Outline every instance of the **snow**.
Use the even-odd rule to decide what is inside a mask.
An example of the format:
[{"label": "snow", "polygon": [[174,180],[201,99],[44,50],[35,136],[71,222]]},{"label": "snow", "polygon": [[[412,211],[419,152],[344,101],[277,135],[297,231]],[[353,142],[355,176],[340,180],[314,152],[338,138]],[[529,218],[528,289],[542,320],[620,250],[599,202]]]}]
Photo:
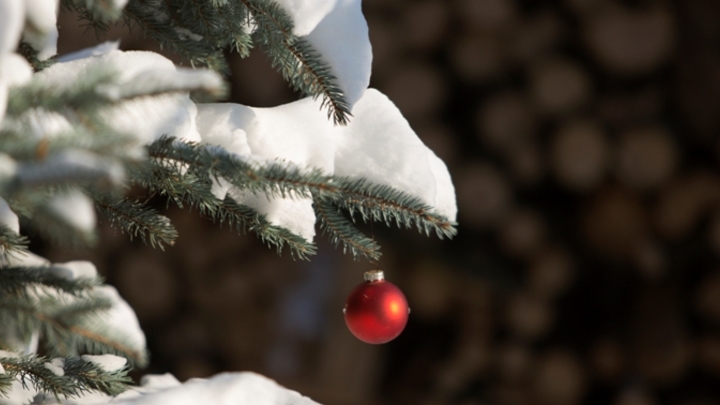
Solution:
[{"label": "snow", "polygon": [[0,183],[8,181],[17,174],[17,162],[8,155],[0,152]]},{"label": "snow", "polygon": [[74,80],[92,75],[93,72],[102,71],[116,71],[120,76],[120,83],[130,82],[138,74],[149,70],[167,71],[175,71],[176,69],[172,61],[157,53],[146,51],[129,51],[111,50],[100,54],[81,59],[75,59],[62,63],[54,65],[38,73],[38,78],[62,87],[71,86]]},{"label": "snow", "polygon": [[158,94],[164,92],[170,92],[183,91],[187,89],[203,90],[212,94],[220,94],[224,87],[223,79],[215,72],[208,70],[198,70],[186,68],[179,68],[175,71],[151,70],[141,72],[132,77],[131,81],[119,84],[106,84],[98,86],[95,91],[109,100],[116,101],[123,99],[150,94]]},{"label": "snow", "polygon": [[[454,188],[446,166],[418,137],[397,108],[386,96],[374,89],[367,89],[353,110],[354,119],[346,126],[334,126],[323,116],[313,113],[318,104],[310,98],[271,108],[255,108],[234,104],[207,104],[198,106],[198,129],[203,138],[203,143],[225,147],[228,152],[235,153],[246,159],[257,158],[268,161],[276,160],[307,169],[318,168],[329,174],[356,178],[363,177],[377,184],[388,185],[418,198],[451,221],[455,220],[457,212]],[[274,199],[235,190],[223,180],[213,186],[214,194],[222,199],[227,191],[237,202],[254,208],[266,216],[273,225],[283,227],[311,241],[314,234],[315,217],[310,199],[297,198]]]},{"label": "snow", "polygon": [[58,30],[56,24],[58,8],[58,0],[26,0],[26,15],[28,24],[25,28],[23,39],[35,49],[38,51],[38,60],[45,60],[51,57],[57,53],[57,48]]},{"label": "snow", "polygon": [[[170,374],[144,376],[141,380],[141,386],[132,388],[113,398],[98,392],[90,392],[80,397],[66,398],[62,400],[62,405],[96,405],[105,404],[128,405],[191,405],[202,404],[225,405],[319,405],[318,403],[296,392],[281,386],[274,381],[258,374],[250,372],[220,373],[208,379],[192,379],[182,384]],[[0,397],[0,404],[28,403],[34,394],[30,391],[24,391],[16,385],[11,393],[11,402]],[[47,395],[42,403],[47,405],[58,404],[57,399]],[[83,360],[87,357],[104,357],[102,356],[82,356]]]},{"label": "snow", "polygon": [[64,371],[65,359],[63,358],[55,358],[50,361],[51,362],[46,362],[43,366],[58,376],[64,376],[65,372]]},{"label": "snow", "polygon": [[315,216],[312,204],[312,199],[308,198],[300,198],[291,193],[291,198],[278,198],[270,199],[266,196],[261,194],[257,195],[232,188],[227,192],[236,202],[253,208],[260,214],[265,215],[265,219],[272,224],[284,228],[308,241],[312,241],[315,234]]},{"label": "snow", "polygon": [[39,331],[34,331],[31,335],[29,340],[25,342],[20,351],[25,354],[32,354],[37,353],[39,342]]},{"label": "snow", "polygon": [[[118,398],[112,403],[128,405],[163,405],[167,404],[182,405],[188,405],[202,403],[211,403],[215,405],[319,405],[314,401],[295,392],[279,385],[274,381],[260,375],[249,372],[241,372],[239,373],[222,373],[208,379],[192,379],[181,385],[170,387],[152,392],[147,395],[141,395],[126,399]],[[142,394],[142,387],[138,390]]]},{"label": "snow", "polygon": [[141,386],[146,390],[155,390],[179,386],[181,383],[173,375],[169,373],[161,374],[152,374],[146,375],[141,378]]},{"label": "snow", "polygon": [[31,404],[37,392],[31,385],[24,387],[22,383],[16,379],[12,384],[12,386],[9,390],[8,395],[4,397],[0,395],[0,405],[10,405],[27,404]]},{"label": "snow", "polygon": [[197,107],[197,128],[201,135],[203,144],[222,146],[226,150],[231,153],[242,155],[250,154],[251,152],[245,128],[252,126],[256,120],[255,114],[251,108],[242,105],[229,103],[221,104],[199,104]]},{"label": "snow", "polygon": [[451,221],[455,222],[457,215],[457,204],[455,190],[450,173],[445,164],[432,150],[427,149],[427,160],[431,171],[434,177],[436,188],[434,204],[431,204],[437,212],[446,217]]},{"label": "snow", "polygon": [[[93,294],[99,297],[108,299],[111,303],[111,308],[107,311],[101,313],[88,326],[98,330],[108,330],[111,336],[121,336],[124,343],[134,350],[141,352],[145,350],[146,341],[145,336],[140,327],[139,322],[133,310],[120,296],[115,288],[111,286],[104,285],[92,288]],[[72,280],[85,277],[94,277],[98,274],[94,264],[88,261],[74,261],[52,264],[44,258],[29,252],[22,252],[8,256],[8,266],[46,267],[50,273]],[[115,369],[124,366],[126,359],[108,355],[108,356],[89,357],[86,361],[94,361],[109,370]],[[26,353],[32,353],[36,351],[38,334],[36,332],[30,342],[18,342],[22,351]],[[16,353],[0,351],[0,357],[17,356]],[[69,302],[76,298],[71,296],[63,295],[64,299]],[[62,294],[48,290],[44,294]],[[122,361],[123,365],[117,365]]]},{"label": "snow", "polygon": [[6,110],[7,106],[8,92],[7,86],[3,83],[1,77],[0,79],[0,123],[1,123],[4,117]]},{"label": "snow", "polygon": [[2,0],[0,3],[0,57],[5,54],[14,51],[19,43],[24,21],[25,7],[25,0]]},{"label": "snow", "polygon": [[27,184],[61,182],[73,179],[96,181],[100,179],[110,184],[118,185],[123,183],[125,176],[124,168],[115,160],[101,157],[87,151],[75,149],[69,149],[52,155],[42,163],[20,165],[17,172],[17,176],[20,184]]},{"label": "snow", "polygon": [[26,17],[31,28],[30,29],[44,33],[48,32],[53,29],[56,25],[58,6],[59,5],[57,0],[26,0]]},{"label": "snow", "polygon": [[49,270],[50,273],[68,280],[76,280],[80,278],[93,278],[97,276],[97,271],[95,266],[92,262],[86,261],[71,261],[64,263],[53,263]]},{"label": "snow", "polygon": [[181,40],[188,39],[188,38],[194,41],[199,41],[203,39],[203,36],[195,33],[186,28],[177,27],[173,29],[178,35],[178,36]]},{"label": "snow", "polygon": [[0,350],[0,358],[19,358],[20,356],[18,353],[10,351],[2,350]]},{"label": "snow", "polygon": [[107,372],[111,372],[119,370],[123,368],[127,363],[127,359],[115,355],[109,354],[102,355],[82,355],[81,357],[84,361],[93,363],[103,370]]},{"label": "snow", "polygon": [[73,61],[86,58],[93,56],[99,56],[119,49],[120,40],[114,41],[107,41],[92,47],[86,48],[70,53],[55,58],[55,61],[61,63]]},{"label": "snow", "polygon": [[9,87],[19,86],[29,82],[32,76],[33,70],[30,64],[21,56],[15,53],[9,53],[5,54],[0,54],[0,81],[4,82]]},{"label": "snow", "polygon": [[63,193],[57,194],[50,199],[47,204],[47,208],[69,225],[83,232],[91,232],[95,229],[96,223],[96,217],[92,200],[84,194],[77,190],[73,189]]},{"label": "snow", "polygon": [[[14,53],[4,53],[0,52],[0,123],[4,117],[7,105],[8,87],[18,86],[23,84],[30,80],[32,73],[32,69],[25,59]],[[0,4],[0,12],[2,12],[3,4]]]},{"label": "snow", "polygon": [[114,9],[118,10],[122,10],[125,6],[127,4],[128,0],[111,0],[111,4],[113,4]]},{"label": "snow", "polygon": [[[329,173],[333,170],[333,151],[334,140],[331,131],[326,130],[334,128],[324,115],[312,113],[318,108],[312,99],[308,98],[296,102],[272,108],[253,108],[236,104],[206,104],[198,106],[198,130],[202,135],[203,143],[222,146],[229,152],[266,161],[290,162],[302,168],[319,168]],[[253,208],[265,216],[271,224],[282,227],[311,242],[315,234],[315,218],[311,199],[298,197],[269,199],[263,195],[255,195],[238,190],[230,189],[229,193],[237,202]],[[221,182],[215,184],[213,190],[215,195],[220,198],[230,187],[227,183]]]},{"label": "snow", "polygon": [[367,24],[361,10],[361,0],[278,0],[277,2],[290,16],[295,23],[293,33],[299,37],[303,37],[322,55],[322,59],[329,64],[343,91],[346,99],[351,107],[360,97],[369,84],[371,69],[372,53]]},{"label": "snow", "polygon": [[372,60],[372,48],[369,40],[368,27],[361,10],[361,0],[336,0],[332,10],[305,38],[321,54],[323,59],[329,64],[343,91],[347,102],[352,106],[362,97],[364,90],[369,86]]},{"label": "snow", "polygon": [[388,185],[419,198],[428,205],[435,207],[436,212],[454,222],[457,212],[454,189],[446,166],[435,154],[422,143],[395,105],[385,95],[374,89],[368,89],[353,111],[355,118],[338,136],[337,147],[335,155],[335,174],[340,176],[363,177],[375,183]]},{"label": "snow", "polygon": [[253,154],[270,159],[284,160],[292,162],[301,167],[318,168],[328,173],[333,171],[333,152],[335,141],[333,126],[324,114],[313,114],[312,111],[317,109],[317,104],[309,97],[296,102],[271,108],[252,108],[257,118],[252,129],[248,131],[248,142]]},{"label": "snow", "polygon": [[[328,128],[334,128],[324,115],[312,113],[318,108],[313,100],[307,98],[297,102],[273,108],[253,108],[236,104],[204,104],[198,106],[197,125],[205,144],[222,146],[229,152],[244,156],[249,160],[291,162],[302,168],[319,168],[329,173],[333,170],[333,152],[334,138]],[[253,208],[265,216],[271,224],[282,227],[311,242],[315,234],[315,218],[311,199],[298,197],[269,199],[263,195],[255,195],[237,190],[230,190],[230,195],[239,203]],[[214,185],[213,191],[218,198],[222,198],[231,186],[222,181]]]},{"label": "snow", "polygon": [[[6,327],[9,325],[3,325],[4,329],[0,329],[0,336],[4,342],[4,346],[10,350],[8,351],[0,351],[0,358],[7,357],[20,357],[20,355],[24,355],[36,353],[39,341],[39,334],[37,331],[33,332],[29,338],[25,337],[20,338],[16,328]],[[11,322],[10,325],[14,325]]]},{"label": "snow", "polygon": [[101,314],[102,325],[96,325],[122,334],[126,339],[130,346],[135,350],[141,351],[145,349],[146,340],[138,321],[137,317],[132,309],[126,301],[122,299],[116,289],[111,286],[104,285],[104,286],[95,287],[93,290],[98,296],[106,298],[112,302],[112,306],[110,310]]},{"label": "snow", "polygon": [[0,196],[0,224],[7,226],[10,229],[19,234],[19,221],[18,217],[10,208],[6,201]]},{"label": "snow", "polygon": [[[32,402],[33,398],[37,392],[32,387],[29,383],[26,388],[17,378],[12,383],[12,385],[5,395],[0,395],[0,405],[6,405],[28,404]],[[20,356],[18,353],[10,351],[0,350],[0,358],[19,358]],[[0,374],[4,374],[5,372],[4,368],[0,363]]]},{"label": "snow", "polygon": [[336,0],[274,0],[282,9],[286,11],[293,21],[294,25],[293,33],[298,36],[303,36],[307,35],[331,12],[335,5]]},{"label": "snow", "polygon": [[27,267],[36,267],[49,266],[50,262],[46,259],[40,256],[30,252],[18,252],[8,257],[8,263],[10,266]]},{"label": "snow", "polygon": [[[186,93],[175,93],[152,97],[142,97],[123,102],[103,112],[102,116],[110,126],[122,133],[134,136],[143,144],[150,143],[166,133],[188,141],[200,141],[195,123],[196,107]],[[143,73],[152,72],[167,72],[171,75],[177,74],[177,69],[170,60],[156,53],[144,51],[126,51],[112,50],[103,54],[56,64],[36,74],[39,80],[59,86],[67,86],[99,70],[115,71],[120,75],[118,86],[129,85]]]},{"label": "snow", "polygon": [[148,144],[166,134],[172,134],[178,138],[190,142],[200,142],[200,137],[195,127],[195,114],[196,108],[187,95],[168,94],[149,98],[141,98],[124,102],[107,111],[103,116],[108,124],[120,133],[135,135],[141,143]]},{"label": "snow", "polygon": [[21,119],[27,123],[31,131],[29,135],[31,135],[37,139],[42,139],[46,137],[52,138],[64,134],[68,134],[73,130],[71,125],[65,116],[53,111],[49,111],[42,109],[33,109],[24,114]]}]

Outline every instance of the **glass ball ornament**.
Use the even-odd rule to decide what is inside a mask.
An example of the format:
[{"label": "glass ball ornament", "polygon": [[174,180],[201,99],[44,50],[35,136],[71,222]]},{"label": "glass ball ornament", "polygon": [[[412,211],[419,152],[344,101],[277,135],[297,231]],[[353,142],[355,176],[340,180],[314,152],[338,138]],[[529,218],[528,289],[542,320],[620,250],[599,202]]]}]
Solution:
[{"label": "glass ball ornament", "polygon": [[346,324],[351,333],[361,341],[371,344],[381,344],[389,342],[399,336],[407,324],[410,311],[406,298],[400,289],[393,284],[385,280],[383,272],[379,270],[367,271],[364,276],[365,282],[359,285],[352,290],[347,300],[343,311]]}]

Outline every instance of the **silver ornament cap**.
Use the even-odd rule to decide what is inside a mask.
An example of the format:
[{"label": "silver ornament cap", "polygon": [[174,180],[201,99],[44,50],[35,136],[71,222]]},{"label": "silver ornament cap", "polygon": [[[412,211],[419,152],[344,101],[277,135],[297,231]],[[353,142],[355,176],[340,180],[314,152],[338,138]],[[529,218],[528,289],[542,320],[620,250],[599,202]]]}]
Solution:
[{"label": "silver ornament cap", "polygon": [[382,270],[372,270],[364,273],[364,280],[368,282],[372,282],[383,281],[384,279],[384,274]]}]

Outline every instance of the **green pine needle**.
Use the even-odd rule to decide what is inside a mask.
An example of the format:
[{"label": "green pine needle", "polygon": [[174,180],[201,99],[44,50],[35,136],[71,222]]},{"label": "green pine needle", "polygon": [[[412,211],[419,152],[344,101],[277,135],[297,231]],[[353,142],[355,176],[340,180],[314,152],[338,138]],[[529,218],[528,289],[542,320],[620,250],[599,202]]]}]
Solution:
[{"label": "green pine needle", "polygon": [[265,217],[249,207],[238,204],[228,197],[223,201],[216,198],[210,191],[211,185],[208,173],[193,166],[189,169],[184,169],[180,166],[166,164],[165,160],[157,160],[154,164],[143,167],[137,167],[129,173],[134,182],[147,188],[152,192],[168,197],[180,207],[187,205],[191,208],[198,209],[202,215],[209,217],[216,222],[234,227],[238,233],[244,233],[248,230],[255,232],[262,241],[271,246],[275,246],[279,254],[285,246],[289,247],[292,256],[305,260],[316,253],[316,249],[313,244],[283,228],[274,226],[267,221]]},{"label": "green pine needle", "polygon": [[254,41],[264,46],[267,54],[271,57],[273,66],[279,70],[285,79],[289,81],[294,89],[314,98],[321,97],[322,101],[322,107],[328,109],[328,118],[333,120],[335,125],[347,125],[351,116],[350,107],[344,97],[344,93],[339,86],[330,66],[322,59],[322,55],[313,48],[307,41],[292,34],[293,22],[284,10],[275,2],[266,0],[239,0],[245,5],[252,15],[257,28],[253,34]]},{"label": "green pine needle", "polygon": [[127,367],[112,371],[106,371],[96,364],[77,357],[65,357],[62,375],[57,374],[46,365],[50,360],[42,356],[30,355],[19,357],[8,357],[0,358],[0,363],[6,371],[0,379],[0,393],[7,395],[7,389],[3,391],[14,380],[18,379],[24,388],[30,388],[47,393],[58,399],[76,397],[94,391],[99,391],[108,395],[115,396],[127,390],[132,380],[127,374],[129,370]]},{"label": "green pine needle", "polygon": [[45,287],[61,291],[73,295],[78,296],[89,291],[91,288],[102,284],[102,278],[98,277],[70,280],[53,271],[53,267],[44,266],[46,267],[0,267],[0,294],[5,295],[24,295],[27,297],[31,292],[30,287]]},{"label": "green pine needle", "polygon": [[26,251],[29,241],[26,237],[18,234],[7,226],[3,224],[0,224],[0,263],[2,263],[2,259],[11,254],[21,254]]},{"label": "green pine needle", "polygon": [[120,197],[114,197],[106,193],[93,192],[91,195],[99,211],[106,215],[109,220],[111,226],[119,228],[130,236],[131,240],[138,237],[147,245],[164,250],[165,245],[173,246],[178,236],[178,232],[171,223],[168,217],[158,214],[156,210],[149,208],[139,201]]},{"label": "green pine needle", "polygon": [[146,352],[137,350],[125,343],[129,340],[116,332],[98,330],[98,316],[111,308],[111,302],[105,298],[89,294],[70,301],[65,297],[52,294],[44,294],[37,298],[20,294],[16,295],[0,295],[0,319],[3,325],[15,325],[20,336],[27,337],[40,330],[45,342],[45,349],[49,354],[59,356],[77,355],[81,353],[102,354],[112,354],[125,357],[131,366],[145,367],[149,358]]},{"label": "green pine needle", "polygon": [[[271,198],[303,198],[312,197],[318,208],[330,203],[349,211],[351,215],[359,213],[364,221],[382,221],[389,225],[394,222],[397,226],[414,227],[428,235],[433,231],[441,238],[454,236],[456,232],[455,225],[416,198],[385,185],[377,185],[362,179],[328,176],[317,170],[303,170],[294,165],[277,163],[261,166],[244,161],[240,156],[228,153],[222,148],[182,142],[170,137],[164,137],[148,146],[148,154],[156,160],[154,174],[164,173],[157,178],[146,180],[142,184],[150,185],[154,184],[163,185],[163,191],[176,200],[185,200],[187,194],[203,211],[207,210],[213,214],[217,208],[211,208],[209,178],[223,178],[239,189],[255,193],[264,193]],[[321,224],[333,241],[343,241],[345,247],[355,254],[365,249],[366,253],[361,255],[371,258],[378,254],[358,230],[350,231],[352,224],[343,222],[337,217],[332,220],[325,211],[325,218],[320,217]],[[191,191],[191,184],[204,184],[204,191]],[[327,224],[343,224],[335,233]],[[174,190],[179,184],[183,184],[184,190]],[[252,230],[264,228],[251,227]]]},{"label": "green pine needle", "polygon": [[256,233],[261,240],[270,246],[275,246],[279,255],[286,244],[289,248],[293,257],[297,257],[302,260],[308,260],[309,256],[316,255],[316,247],[310,242],[284,228],[272,225],[265,217],[249,207],[238,204],[230,198],[226,198],[215,215],[215,219],[222,223],[225,223],[236,228],[238,232],[243,232],[247,229]]},{"label": "green pine needle", "polygon": [[314,205],[316,216],[317,216],[324,234],[329,235],[331,242],[337,247],[341,242],[343,245],[343,253],[351,252],[356,260],[361,256],[365,257],[372,262],[376,262],[381,257],[380,248],[376,241],[367,237],[357,230],[352,223],[343,216],[338,207],[328,201],[318,200]]},{"label": "green pine needle", "polygon": [[[213,29],[213,25],[201,24],[193,18],[186,8],[179,2],[155,2],[151,3],[137,0],[130,0],[123,11],[126,25],[131,28],[140,27],[145,35],[176,52],[189,60],[192,66],[206,66],[216,71],[228,74],[229,68],[223,53],[223,46],[228,45],[227,33],[232,32],[239,36],[243,34],[239,22],[243,19],[242,15],[226,8],[223,10],[228,22],[235,21],[234,26],[225,26],[226,29]],[[208,23],[213,24],[221,19],[219,10],[215,10],[214,16],[203,19]],[[193,7],[204,7],[199,13],[208,12],[205,2],[194,2]],[[222,35],[222,40],[214,35],[210,34],[208,30],[218,35]]]},{"label": "green pine needle", "polygon": [[[12,389],[13,382],[15,381],[14,377],[7,373],[0,374],[0,397],[7,397]],[[0,359],[0,365],[2,362]]]}]

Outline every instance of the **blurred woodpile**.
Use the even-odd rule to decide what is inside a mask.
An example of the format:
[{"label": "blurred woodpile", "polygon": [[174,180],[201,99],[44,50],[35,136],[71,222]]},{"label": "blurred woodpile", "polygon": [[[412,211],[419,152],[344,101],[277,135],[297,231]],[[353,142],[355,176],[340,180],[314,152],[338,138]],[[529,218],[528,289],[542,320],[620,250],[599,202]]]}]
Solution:
[{"label": "blurred woodpile", "polygon": [[[181,233],[179,245],[162,254],[107,231],[102,249],[88,253],[138,312],[153,349],[153,372],[171,371],[183,379],[231,369],[256,369],[326,404],[576,405],[720,404],[720,119],[720,3],[715,0],[555,0],[364,0],[374,54],[372,85],[392,98],[422,138],[449,166],[458,191],[460,235],[451,242],[423,238],[412,232],[374,229],[384,249],[382,268],[408,295],[413,311],[408,329],[397,341],[382,347],[365,346],[348,335],[340,315],[345,296],[368,268],[322,244],[320,255],[310,264],[277,257],[250,236],[238,237],[189,212],[171,211]],[[259,51],[247,60],[233,59],[233,101],[254,105],[275,105],[295,98]],[[151,44],[117,29],[125,48],[152,48]],[[79,35],[62,46],[78,48]]]}]

